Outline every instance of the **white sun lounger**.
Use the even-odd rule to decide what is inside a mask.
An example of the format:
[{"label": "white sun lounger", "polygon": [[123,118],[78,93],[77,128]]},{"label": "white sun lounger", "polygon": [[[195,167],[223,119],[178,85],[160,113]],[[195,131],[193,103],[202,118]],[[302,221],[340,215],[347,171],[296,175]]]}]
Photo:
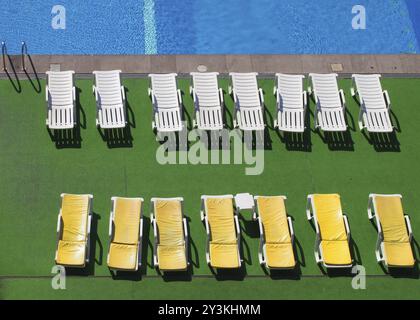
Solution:
[{"label": "white sun lounger", "polygon": [[358,94],[360,103],[359,124],[360,131],[366,128],[368,132],[393,132],[393,127],[389,113],[391,106],[389,95],[387,91],[383,91],[380,81],[381,76],[377,74],[371,75],[352,74],[353,83],[356,88],[352,87],[351,92],[352,96]]},{"label": "white sun lounger", "polygon": [[282,131],[293,132],[304,132],[305,128],[305,115],[307,104],[307,98],[306,91],[303,90],[303,79],[306,78],[302,75],[291,75],[276,73],[276,80],[277,84],[274,88],[274,94],[276,95],[278,115],[277,116],[277,120],[274,120],[274,127]]},{"label": "white sun lounger", "polygon": [[152,128],[157,130],[159,132],[169,132],[180,131],[183,129],[183,125],[181,117],[181,110],[182,100],[181,91],[177,88],[176,79],[177,73],[171,73],[169,74],[149,74],[151,81],[151,86],[149,89],[149,94],[151,97],[154,110],[154,117],[152,123]]},{"label": "white sun lounger", "polygon": [[93,88],[97,105],[97,114],[96,125],[103,129],[122,128],[126,126],[125,103],[125,95],[124,88],[121,84],[120,76],[121,70],[113,70],[111,71],[94,71],[95,81]]},{"label": "white sun lounger", "polygon": [[313,86],[313,92],[311,86],[308,90],[310,94],[313,93],[317,107],[315,113],[315,128],[320,128],[324,131],[347,131],[347,126],[345,120],[345,99],[343,90],[338,90],[337,79],[337,74],[319,74],[311,73],[309,76]]},{"label": "white sun lounger", "polygon": [[234,123],[234,127],[238,127],[242,130],[247,131],[263,131],[265,127],[263,116],[263,109],[264,101],[262,89],[258,88],[257,79],[257,73],[230,73],[232,83],[232,87],[229,85],[229,94],[233,93],[234,103],[235,101]]},{"label": "white sun lounger", "polygon": [[192,77],[193,86],[190,86],[190,92],[193,97],[195,109],[195,115],[194,126],[201,130],[219,130],[223,129],[223,115],[222,111],[223,103],[223,90],[218,87],[218,82],[217,77],[219,73],[215,72],[201,73],[194,72],[190,73]]},{"label": "white sun lounger", "polygon": [[73,76],[75,71],[59,71],[61,72],[46,71],[47,79],[46,91],[47,113],[46,125],[51,129],[70,129],[74,127],[75,123],[75,105],[76,95]]}]

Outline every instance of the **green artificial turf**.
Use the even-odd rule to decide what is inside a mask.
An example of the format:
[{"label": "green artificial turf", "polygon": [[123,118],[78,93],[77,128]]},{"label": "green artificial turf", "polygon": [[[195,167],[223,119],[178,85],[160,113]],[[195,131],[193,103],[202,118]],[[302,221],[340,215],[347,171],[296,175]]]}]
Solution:
[{"label": "green artificial turf", "polygon": [[[365,298],[420,298],[419,280],[411,278],[397,279],[385,275],[376,262],[374,252],[377,234],[367,217],[366,207],[369,193],[402,193],[406,213],[410,215],[414,236],[420,235],[420,222],[418,206],[418,193],[420,189],[419,148],[419,123],[420,79],[385,79],[381,81],[391,97],[394,113],[400,129],[396,136],[397,142],[372,145],[357,128],[358,106],[350,96],[350,79],[339,80],[339,85],[346,94],[351,143],[326,144],[317,133],[309,132],[309,147],[303,148],[285,141],[270,127],[275,114],[275,99],[272,94],[273,80],[258,80],[264,91],[271,146],[264,152],[264,172],[257,176],[245,176],[246,165],[159,165],[156,160],[156,151],[159,145],[151,129],[152,109],[147,93],[148,81],[144,79],[124,79],[132,141],[121,146],[116,143],[111,145],[102,139],[95,125],[95,103],[90,80],[76,80],[80,105],[80,145],[62,145],[52,141],[45,127],[45,82],[22,80],[16,86],[21,92],[17,93],[9,80],[0,80],[0,253],[0,297],[9,298],[117,298],[309,298]],[[268,278],[245,277],[242,281],[219,281],[213,278],[205,260],[205,230],[200,220],[200,195],[205,194],[234,194],[246,191],[254,195],[287,195],[287,210],[293,218],[302,277],[295,281],[278,281]],[[111,196],[142,196],[145,200],[145,237],[152,239],[149,216],[151,197],[184,197],[185,212],[189,220],[193,277],[191,282],[165,282],[159,278],[154,278],[156,272],[151,266],[152,254],[151,245],[145,241],[143,253],[143,275],[141,281],[111,279],[106,263],[108,247],[108,227]],[[313,250],[315,234],[305,215],[306,196],[311,193],[340,193],[343,209],[348,216],[358,263],[364,266],[369,277],[365,293],[351,289],[349,278],[323,276],[314,259]],[[87,271],[89,278],[74,277],[68,280],[68,290],[60,294],[49,288],[49,280],[29,278],[51,275],[56,244],[56,222],[62,193],[93,193],[94,230],[93,235],[95,261]],[[246,212],[241,220],[244,264],[248,276],[261,276],[265,275],[258,263],[258,228]],[[183,93],[187,119],[193,119],[193,103],[188,93],[189,80],[179,79],[178,84]],[[225,101],[228,109],[227,120],[230,126],[233,103],[229,95],[225,93]],[[227,91],[228,80],[222,79],[219,84]],[[309,107],[314,111],[314,104],[312,100]],[[194,276],[210,275],[207,279]],[[313,115],[310,119],[313,130]]]}]

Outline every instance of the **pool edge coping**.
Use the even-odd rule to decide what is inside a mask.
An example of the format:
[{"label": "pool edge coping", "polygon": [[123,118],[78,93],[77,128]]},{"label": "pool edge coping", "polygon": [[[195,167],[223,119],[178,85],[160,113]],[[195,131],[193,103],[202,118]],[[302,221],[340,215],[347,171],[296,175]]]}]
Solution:
[{"label": "pool edge coping", "polygon": [[[420,77],[420,54],[401,54],[397,55],[31,55],[25,58],[26,72],[30,75],[36,74],[41,76],[50,69],[51,65],[59,65],[61,70],[74,70],[78,76],[90,75],[93,70],[105,70],[116,69],[121,70],[124,76],[131,77],[140,77],[152,73],[169,73],[174,72],[182,76],[197,70],[197,66],[205,66],[206,71],[216,71],[223,75],[233,72],[257,72],[262,76],[270,76],[277,72],[302,74],[315,73],[336,73],[343,77],[347,77],[354,73],[379,73],[385,76]],[[6,60],[9,76],[24,74],[21,55],[10,55]],[[7,73],[1,69],[0,78],[7,78]]]}]

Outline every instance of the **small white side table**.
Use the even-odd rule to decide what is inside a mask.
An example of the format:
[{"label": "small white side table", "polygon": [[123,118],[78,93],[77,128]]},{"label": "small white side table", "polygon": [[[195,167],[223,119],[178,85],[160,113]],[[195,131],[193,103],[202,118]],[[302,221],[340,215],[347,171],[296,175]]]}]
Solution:
[{"label": "small white side table", "polygon": [[[254,210],[254,200],[252,195],[248,193],[240,193],[235,195],[235,201],[236,207],[238,211],[243,210]],[[251,214],[253,215],[252,217],[255,221],[255,216],[254,218],[255,212],[254,212]]]}]

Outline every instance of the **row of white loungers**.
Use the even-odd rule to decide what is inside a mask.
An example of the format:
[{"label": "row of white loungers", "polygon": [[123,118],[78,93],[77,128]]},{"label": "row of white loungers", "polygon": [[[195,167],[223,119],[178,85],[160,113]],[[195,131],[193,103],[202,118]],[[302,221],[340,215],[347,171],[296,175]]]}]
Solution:
[{"label": "row of white loungers", "polygon": [[[387,91],[383,91],[380,82],[380,75],[352,75],[355,88],[351,88],[352,96],[358,95],[360,104],[359,127],[370,132],[392,132],[393,128],[390,118],[390,99]],[[338,88],[337,74],[319,74],[311,73],[309,76],[312,86],[308,88],[309,94],[313,96],[316,103],[315,120],[315,128],[325,131],[347,131],[345,116],[346,101],[343,90]],[[258,88],[257,73],[230,73],[231,81],[229,92],[233,97],[235,105],[234,118],[234,127],[246,131],[261,131],[265,129],[264,114],[264,98],[262,89]],[[150,74],[150,83],[149,94],[152,100],[153,112],[152,128],[160,132],[175,132],[183,130],[182,113],[182,93],[177,87],[175,72],[168,74]],[[274,126],[281,131],[292,132],[305,132],[305,117],[307,106],[307,93],[303,89],[304,75],[290,75],[277,73],[274,91],[277,103],[277,118],[274,122]],[[192,81],[190,92],[193,97],[195,110],[194,126],[201,130],[220,130],[224,127],[223,112],[224,105],[223,91],[218,85],[218,72],[200,73],[191,73]],[[121,83],[120,70],[113,71],[94,71],[95,81],[93,88],[97,104],[97,126],[105,129],[114,128],[122,128],[126,126],[125,91]],[[75,124],[74,106],[76,97],[72,70],[63,72],[47,72],[47,126],[52,129],[66,129],[73,128]]]}]

